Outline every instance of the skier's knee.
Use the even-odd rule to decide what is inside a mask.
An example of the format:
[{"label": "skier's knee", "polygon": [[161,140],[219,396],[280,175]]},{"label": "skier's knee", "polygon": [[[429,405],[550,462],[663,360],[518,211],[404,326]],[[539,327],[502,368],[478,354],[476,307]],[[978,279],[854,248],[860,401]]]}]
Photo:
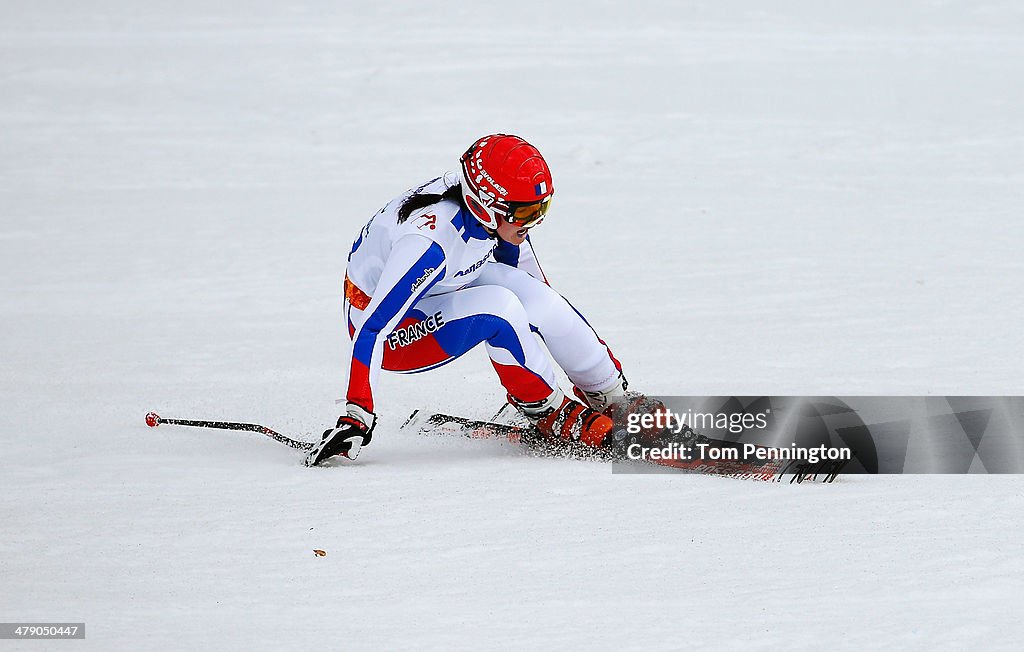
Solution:
[{"label": "skier's knee", "polygon": [[529,322],[537,326],[540,331],[546,335],[559,336],[569,332],[582,318],[576,313],[565,299],[554,290],[545,286],[544,291],[532,294],[527,301],[523,303]]},{"label": "skier's knee", "polygon": [[496,286],[492,290],[492,298],[491,313],[514,328],[528,327],[529,322],[526,309],[516,294],[507,288]]}]

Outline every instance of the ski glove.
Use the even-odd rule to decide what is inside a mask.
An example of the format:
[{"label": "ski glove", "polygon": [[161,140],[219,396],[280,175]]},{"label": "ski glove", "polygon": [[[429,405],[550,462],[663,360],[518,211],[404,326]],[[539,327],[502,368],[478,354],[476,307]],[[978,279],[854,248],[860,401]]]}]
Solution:
[{"label": "ski glove", "polygon": [[372,430],[377,416],[350,402],[347,406],[347,414],[343,415],[338,419],[336,427],[327,429],[323,434],[321,442],[314,446],[306,458],[305,462],[306,466],[316,466],[334,455],[342,455],[350,459],[355,459],[362,447],[370,443]]}]

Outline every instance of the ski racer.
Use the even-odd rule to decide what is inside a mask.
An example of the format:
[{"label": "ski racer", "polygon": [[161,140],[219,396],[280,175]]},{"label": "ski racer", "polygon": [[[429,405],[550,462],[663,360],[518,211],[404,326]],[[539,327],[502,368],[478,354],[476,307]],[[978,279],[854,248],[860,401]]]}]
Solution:
[{"label": "ski racer", "polygon": [[[376,422],[374,388],[381,369],[412,374],[439,367],[483,343],[508,399],[544,436],[579,441],[594,448],[609,447],[613,421],[602,412],[624,395],[626,384],[619,362],[580,313],[549,284],[537,260],[528,233],[546,218],[554,191],[550,170],[538,149],[516,135],[492,134],[479,139],[462,155],[458,172],[449,172],[391,200],[362,228],[351,249],[344,284],[344,312],[352,344],[345,412],[306,457],[306,466],[314,466],[337,454],[353,459],[370,440]],[[565,395],[557,384],[552,358],[573,383],[576,400]]]}]

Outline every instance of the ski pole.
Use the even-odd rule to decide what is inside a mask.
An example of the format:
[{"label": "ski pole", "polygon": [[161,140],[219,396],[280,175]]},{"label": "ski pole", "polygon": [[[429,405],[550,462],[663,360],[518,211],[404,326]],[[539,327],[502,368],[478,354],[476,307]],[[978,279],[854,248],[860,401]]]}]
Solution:
[{"label": "ski pole", "polygon": [[264,434],[281,443],[293,448],[303,450],[309,450],[313,448],[313,443],[296,440],[275,431],[263,425],[234,422],[167,418],[160,417],[156,412],[149,412],[145,418],[146,424],[151,427],[156,427],[162,424],[229,430],[249,431]]}]

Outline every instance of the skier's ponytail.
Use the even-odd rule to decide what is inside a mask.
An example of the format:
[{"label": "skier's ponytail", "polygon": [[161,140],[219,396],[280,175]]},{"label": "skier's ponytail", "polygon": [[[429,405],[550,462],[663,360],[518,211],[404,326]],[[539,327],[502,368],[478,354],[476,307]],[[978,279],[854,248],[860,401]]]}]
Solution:
[{"label": "skier's ponytail", "polygon": [[427,207],[445,200],[449,200],[456,201],[461,203],[461,184],[457,184],[446,189],[443,194],[429,193],[422,193],[414,194],[407,198],[398,210],[398,222],[403,224],[414,211]]}]

